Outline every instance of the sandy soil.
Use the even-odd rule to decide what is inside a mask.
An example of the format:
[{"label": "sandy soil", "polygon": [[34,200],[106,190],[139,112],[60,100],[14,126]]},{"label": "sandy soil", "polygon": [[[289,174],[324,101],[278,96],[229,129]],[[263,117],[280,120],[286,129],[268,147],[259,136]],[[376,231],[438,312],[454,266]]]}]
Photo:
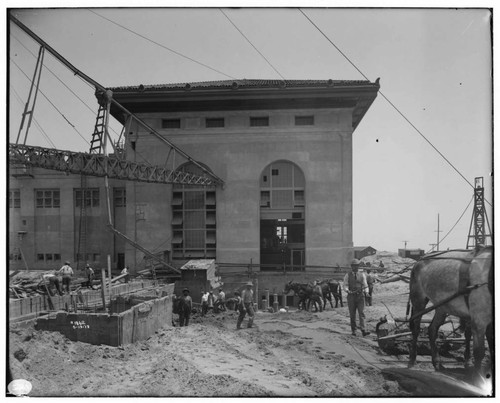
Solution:
[{"label": "sandy soil", "polygon": [[[11,328],[9,334],[9,358],[12,377],[28,379],[33,385],[31,396],[292,396],[406,396],[416,393],[402,387],[397,381],[384,376],[384,368],[406,368],[408,356],[389,356],[381,352],[376,341],[375,326],[381,316],[390,315],[397,317],[405,315],[408,285],[402,282],[377,285],[373,306],[366,307],[367,327],[372,333],[368,337],[351,336],[347,307],[333,309],[328,306],[326,311],[319,313],[296,311],[281,313],[257,312],[254,329],[236,330],[236,312],[210,313],[204,319],[195,314],[189,327],[165,327],[145,341],[121,347],[97,346],[70,341],[58,333],[36,331],[31,328]],[[417,368],[432,371],[429,357],[419,357]]]}]

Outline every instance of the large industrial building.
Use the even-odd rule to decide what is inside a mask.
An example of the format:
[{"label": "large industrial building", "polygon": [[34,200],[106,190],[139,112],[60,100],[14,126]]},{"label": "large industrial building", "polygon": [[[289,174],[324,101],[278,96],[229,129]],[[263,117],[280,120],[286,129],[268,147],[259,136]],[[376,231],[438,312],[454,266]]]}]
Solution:
[{"label": "large industrial building", "polygon": [[[110,182],[110,199],[115,228],[149,251],[160,254],[174,265],[193,259],[215,259],[218,263],[258,265],[260,271],[275,271],[285,267],[330,266],[347,263],[353,255],[352,226],[352,134],[377,95],[380,83],[364,81],[309,80],[239,80],[111,88],[114,99],[145,122],[164,138],[188,154],[197,164],[185,162],[172,168],[202,175],[199,164],[223,180],[223,186],[172,185],[116,180]],[[142,265],[144,255],[140,250],[108,231],[106,195],[103,178],[61,173],[43,169],[11,166],[10,174],[9,205],[10,257],[16,265],[44,269],[60,265],[65,260],[105,266],[107,254],[111,256],[112,266],[117,269],[126,264],[133,270]],[[110,114],[127,127],[124,144],[126,159],[161,166],[172,160],[169,147],[138,124],[129,124],[121,109],[112,104]]]}]

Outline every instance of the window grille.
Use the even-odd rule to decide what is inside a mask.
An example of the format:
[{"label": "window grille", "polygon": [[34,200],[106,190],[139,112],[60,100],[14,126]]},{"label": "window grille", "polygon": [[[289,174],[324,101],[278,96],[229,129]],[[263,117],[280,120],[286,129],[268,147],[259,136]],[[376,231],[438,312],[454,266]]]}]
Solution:
[{"label": "window grille", "polygon": [[298,126],[303,126],[314,125],[314,116],[312,115],[308,116],[295,116],[295,125]]},{"label": "window grille", "polygon": [[87,189],[83,190],[78,188],[75,192],[75,207],[82,207],[82,199],[86,200],[85,201],[85,207],[98,207],[100,204],[100,196],[99,189]]},{"label": "window grille", "polygon": [[180,129],[181,127],[181,122],[179,118],[175,118],[177,119],[162,119],[162,128],[165,129]]},{"label": "window grille", "polygon": [[60,190],[36,190],[35,192],[36,208],[60,208]]},{"label": "window grille", "polygon": [[20,198],[20,191],[19,189],[9,190],[9,208],[20,208],[21,201]]},{"label": "window grille", "polygon": [[115,188],[113,189],[114,203],[114,207],[126,207],[126,188]]},{"label": "window grille", "polygon": [[225,119],[223,118],[206,118],[205,120],[205,124],[206,128],[218,128],[225,127]]},{"label": "window grille", "polygon": [[250,117],[250,126],[253,127],[262,127],[269,126],[269,117]]}]

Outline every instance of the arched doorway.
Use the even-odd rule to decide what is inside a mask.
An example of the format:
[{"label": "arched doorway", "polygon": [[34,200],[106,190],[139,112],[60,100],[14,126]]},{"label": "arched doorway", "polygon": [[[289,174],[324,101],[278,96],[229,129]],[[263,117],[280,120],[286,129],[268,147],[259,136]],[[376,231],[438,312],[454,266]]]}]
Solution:
[{"label": "arched doorway", "polygon": [[305,263],[305,179],[302,170],[296,165],[288,161],[277,161],[270,164],[264,169],[260,179],[260,245],[260,256],[261,270],[268,271],[281,270],[284,266],[292,270],[301,270]]}]

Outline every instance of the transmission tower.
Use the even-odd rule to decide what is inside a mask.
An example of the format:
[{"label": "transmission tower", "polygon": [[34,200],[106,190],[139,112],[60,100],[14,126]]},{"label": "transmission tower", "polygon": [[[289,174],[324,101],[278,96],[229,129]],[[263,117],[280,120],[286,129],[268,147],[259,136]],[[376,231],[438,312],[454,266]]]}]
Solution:
[{"label": "transmission tower", "polygon": [[484,204],[484,196],[483,177],[475,177],[474,200],[474,205],[467,242],[467,249],[475,248],[480,245],[486,246],[488,236],[490,239],[491,244],[492,242],[492,238],[491,231]]}]

